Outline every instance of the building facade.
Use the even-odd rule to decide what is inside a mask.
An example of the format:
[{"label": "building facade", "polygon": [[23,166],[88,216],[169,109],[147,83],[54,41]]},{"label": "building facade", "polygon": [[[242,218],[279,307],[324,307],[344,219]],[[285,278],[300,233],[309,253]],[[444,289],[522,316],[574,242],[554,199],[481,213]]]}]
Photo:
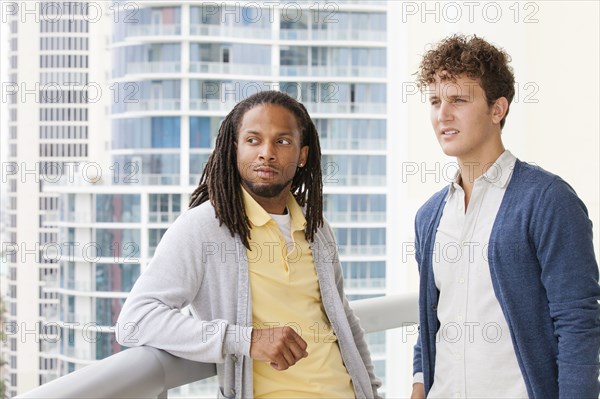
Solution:
[{"label": "building facade", "polygon": [[[278,89],[286,92],[305,103],[320,133],[323,156],[325,214],[335,230],[349,298],[355,299],[384,295],[386,287],[386,167],[387,155],[386,64],[387,60],[386,7],[382,2],[363,5],[340,3],[335,9],[311,8],[311,4],[293,2],[259,8],[253,3],[246,6],[236,3],[229,6],[206,3],[169,2],[162,4],[151,3],[130,11],[125,5],[115,15],[111,43],[112,66],[110,87],[114,96],[111,106],[110,174],[105,175],[101,184],[85,184],[75,189],[69,185],[56,189],[63,192],[63,212],[59,223],[62,233],[79,243],[94,242],[102,257],[83,253],[72,261],[60,262],[61,310],[65,315],[80,315],[79,323],[96,322],[100,331],[97,342],[86,342],[86,334],[76,334],[75,342],[60,349],[62,354],[71,354],[64,372],[119,351],[108,330],[114,323],[128,290],[150,260],[162,234],[186,206],[212,150],[221,120],[239,100],[260,90]],[[368,335],[378,376],[385,377],[385,332]],[[180,390],[180,394],[214,394],[211,383],[204,382]],[[84,221],[78,215],[88,215]]]},{"label": "building facade", "polygon": [[2,87],[8,113],[7,129],[3,128],[4,142],[8,147],[8,156],[3,165],[3,181],[6,185],[6,202],[3,207],[5,220],[3,244],[3,256],[7,266],[5,303],[7,311],[4,327],[5,337],[3,349],[4,379],[9,397],[33,388],[56,377],[59,353],[43,336],[55,341],[61,332],[57,325],[45,325],[59,318],[59,295],[55,288],[58,277],[58,230],[54,222],[57,218],[59,198],[57,194],[42,190],[46,184],[56,181],[67,171],[75,175],[84,163],[95,157],[104,146],[104,136],[97,134],[106,128],[106,109],[98,99],[97,88],[106,86],[103,62],[106,50],[104,21],[91,22],[88,2],[41,2],[2,2],[3,22],[8,23],[8,76]]},{"label": "building facade", "polygon": [[[39,221],[45,242],[61,243],[60,255],[45,256],[53,262],[38,269],[51,271],[49,278],[40,271],[40,295],[52,295],[50,300],[40,300],[30,316],[47,327],[37,347],[30,349],[40,359],[39,384],[122,350],[111,332],[128,291],[151,259],[161,236],[186,206],[212,150],[220,122],[238,101],[260,90],[281,89],[305,104],[319,131],[323,155],[324,211],[335,232],[344,274],[346,291],[350,300],[385,295],[386,291],[389,190],[386,185],[389,159],[387,89],[388,79],[387,2],[344,2],[312,4],[308,2],[254,3],[172,2],[121,2],[104,7],[105,23],[85,24],[85,16],[73,18],[77,32],[65,32],[43,21],[30,27],[40,38],[40,81],[63,82],[74,73],[86,83],[101,82],[105,93],[95,105],[99,123],[90,127],[90,119],[67,123],[75,132],[74,140],[89,140],[92,131],[98,131],[96,154],[83,153],[74,173],[63,173],[37,187],[40,198],[52,198],[52,211],[59,215]],[[49,128],[40,127],[40,151],[62,155],[70,133],[57,121],[67,108],[40,104],[40,118],[52,118]],[[386,332],[367,335],[378,376],[386,380]],[[23,368],[8,368],[10,393],[22,392],[34,386],[17,385],[22,371],[36,369],[22,362]],[[210,380],[179,389],[179,395],[214,395]],[[92,64],[93,41],[101,43],[95,49],[107,58]],[[88,61],[60,61],[72,53]],[[90,103],[72,107],[83,116]],[[18,308],[14,320],[24,320]],[[41,152],[30,157],[45,160]],[[73,102],[84,96],[75,92]],[[108,42],[108,52],[99,49]]]}]

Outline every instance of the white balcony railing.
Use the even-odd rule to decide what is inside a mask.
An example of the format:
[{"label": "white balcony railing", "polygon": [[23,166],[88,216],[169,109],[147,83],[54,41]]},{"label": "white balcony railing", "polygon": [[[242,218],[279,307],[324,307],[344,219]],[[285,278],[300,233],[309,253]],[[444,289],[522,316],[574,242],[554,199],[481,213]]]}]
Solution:
[{"label": "white balcony railing", "polygon": [[151,111],[176,111],[181,109],[181,103],[179,99],[149,99],[137,100],[133,101],[124,101],[125,109],[128,112]]},{"label": "white balcony railing", "polygon": [[363,30],[358,29],[346,30],[337,29],[325,30],[295,29],[282,29],[280,32],[280,40],[325,40],[329,41],[333,40],[348,41],[354,41],[385,42],[387,38],[387,34],[386,31]]},{"label": "white balcony railing", "polygon": [[336,101],[335,96],[332,99],[319,102],[314,102],[302,101],[309,113],[341,113],[345,114],[350,113],[367,113],[382,114],[386,112],[386,103],[366,102],[360,103],[342,102]]},{"label": "white balcony railing", "polygon": [[386,221],[386,212],[377,212],[373,211],[367,212],[343,212],[325,211],[326,215],[329,222],[334,223],[347,223],[352,222],[375,223],[381,223]]},{"label": "white balcony railing", "polygon": [[181,25],[179,24],[125,24],[127,28],[126,32],[126,36],[132,37],[135,36],[146,36],[169,35],[179,35],[181,32]]},{"label": "white balcony railing", "polygon": [[178,61],[149,61],[145,62],[132,62],[127,64],[127,73],[130,74],[163,73],[176,73],[181,72],[181,63]]},{"label": "white balcony railing", "polygon": [[347,290],[352,289],[378,289],[385,288],[386,284],[386,278],[370,278],[368,279],[364,278],[354,279],[348,278],[344,278],[344,285]]},{"label": "white balcony railing", "polygon": [[375,77],[385,79],[387,71],[386,67],[364,66],[348,66],[328,65],[324,66],[302,65],[288,65],[284,66],[280,66],[280,72],[281,76],[308,76],[321,77],[325,76],[338,78],[345,77]]},{"label": "white balcony railing", "polygon": [[271,65],[257,64],[241,64],[218,62],[196,61],[190,61],[190,73],[228,74],[251,75],[273,75],[273,69]]},{"label": "white balcony railing", "polygon": [[373,139],[351,138],[325,138],[321,137],[320,140],[321,147],[323,151],[332,150],[386,150],[386,139]]},{"label": "white balcony railing", "polygon": [[371,256],[386,255],[386,245],[339,245],[338,247],[339,255],[344,256],[356,256],[373,255]]},{"label": "white balcony railing", "polygon": [[[43,385],[16,398],[53,398],[70,399],[93,398],[114,398],[167,399],[167,390],[214,376],[217,372],[214,364],[196,362],[176,357],[165,352],[151,347],[136,347],[121,352]],[[418,294],[401,295],[381,297],[350,302],[363,327],[366,333],[410,326],[416,324],[418,319]]]},{"label": "white balcony railing", "polygon": [[170,223],[175,221],[176,219],[180,214],[179,212],[162,212],[150,211],[149,213],[149,217],[148,219],[149,223]]},{"label": "white balcony railing", "polygon": [[326,169],[324,178],[323,179],[324,186],[386,186],[386,176],[380,175],[342,175],[337,173],[335,169]]},{"label": "white balcony railing", "polygon": [[232,37],[254,39],[270,39],[272,35],[272,31],[270,27],[266,28],[254,28],[246,26],[230,26],[221,24],[217,25],[202,25],[193,23],[190,27],[190,34],[193,36],[205,36],[228,37]]},{"label": "white balcony railing", "polygon": [[216,99],[203,99],[190,99],[190,110],[209,111],[230,111],[236,104],[235,100],[228,99],[224,100]]}]

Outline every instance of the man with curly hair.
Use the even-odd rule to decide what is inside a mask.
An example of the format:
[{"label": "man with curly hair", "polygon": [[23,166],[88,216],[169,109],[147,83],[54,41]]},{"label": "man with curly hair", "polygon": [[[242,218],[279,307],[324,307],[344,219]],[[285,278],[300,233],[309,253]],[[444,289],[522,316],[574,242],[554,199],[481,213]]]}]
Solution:
[{"label": "man with curly hair", "polygon": [[417,74],[419,87],[429,95],[433,131],[445,155],[456,157],[459,169],[451,184],[432,196],[416,214],[416,257],[420,274],[420,331],[414,354],[413,398],[487,397],[502,398],[599,398],[600,307],[599,274],[592,241],[592,225],[585,206],[570,186],[558,176],[519,160],[504,148],[501,135],[514,93],[514,78],[508,54],[478,37],[455,35],[443,40],[424,55]]}]

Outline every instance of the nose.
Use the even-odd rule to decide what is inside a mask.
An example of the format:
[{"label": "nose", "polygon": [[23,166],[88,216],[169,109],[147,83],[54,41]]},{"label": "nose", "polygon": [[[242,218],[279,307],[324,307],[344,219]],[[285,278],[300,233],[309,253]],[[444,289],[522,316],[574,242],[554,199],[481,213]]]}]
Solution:
[{"label": "nose", "polygon": [[276,160],[276,156],[275,147],[273,143],[266,141],[265,141],[263,145],[261,147],[259,155],[260,160],[264,162],[273,162]]},{"label": "nose", "polygon": [[452,119],[452,105],[450,102],[442,100],[440,103],[437,115],[437,118],[439,122],[444,122]]}]

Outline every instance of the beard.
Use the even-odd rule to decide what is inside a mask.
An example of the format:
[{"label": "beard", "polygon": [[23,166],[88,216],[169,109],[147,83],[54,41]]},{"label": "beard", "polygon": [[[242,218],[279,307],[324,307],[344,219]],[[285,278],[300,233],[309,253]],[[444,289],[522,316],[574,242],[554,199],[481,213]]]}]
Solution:
[{"label": "beard", "polygon": [[289,181],[281,183],[275,183],[271,184],[267,183],[255,183],[246,179],[242,179],[243,182],[248,189],[254,194],[261,197],[268,198],[272,198],[280,195],[283,190],[291,183],[293,179],[290,179]]}]

